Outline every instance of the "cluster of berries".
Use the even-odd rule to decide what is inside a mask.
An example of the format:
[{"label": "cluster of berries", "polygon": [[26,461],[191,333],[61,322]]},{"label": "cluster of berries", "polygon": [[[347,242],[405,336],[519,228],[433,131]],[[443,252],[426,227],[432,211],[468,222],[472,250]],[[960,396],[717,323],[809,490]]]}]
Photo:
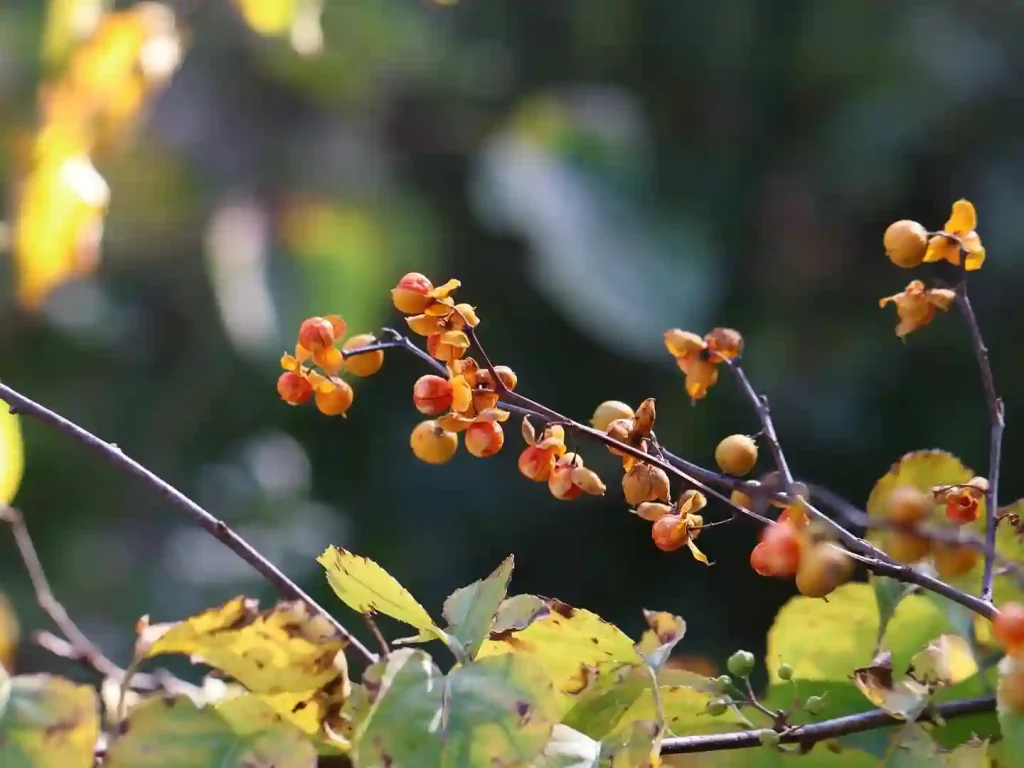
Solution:
[{"label": "cluster of berries", "polygon": [[705,397],[710,387],[718,381],[718,365],[737,358],[742,354],[743,342],[741,334],[736,330],[728,328],[715,328],[702,338],[697,334],[676,328],[665,332],[664,343],[680,369],[686,376],[685,387],[692,400],[697,400]]},{"label": "cluster of berries", "polygon": [[[920,223],[910,220],[900,220],[890,225],[884,233],[883,244],[887,255],[894,264],[903,268],[912,268],[924,263],[945,261],[969,271],[981,269],[985,259],[985,249],[976,230],[977,216],[973,204],[962,198],[953,204],[951,214],[943,229],[935,233],[929,233]],[[927,288],[921,280],[912,280],[901,293],[879,299],[880,308],[894,302],[900,322],[896,328],[896,333],[900,338],[928,324],[935,315],[936,309],[947,310],[955,300],[955,291],[941,288]]]},{"label": "cluster of berries", "polygon": [[277,380],[277,390],[283,401],[296,407],[314,398],[317,409],[326,415],[344,417],[354,401],[354,393],[350,384],[340,376],[344,372],[360,377],[371,376],[381,369],[384,358],[383,349],[377,349],[350,355],[345,353],[370,347],[378,340],[371,334],[361,334],[348,338],[340,351],[336,345],[345,335],[347,328],[345,321],[338,315],[308,317],[300,326],[294,354],[284,354],[281,359],[281,366],[284,370]]},{"label": "cluster of berries", "polygon": [[958,526],[964,526],[978,519],[988,483],[984,477],[974,477],[965,484],[940,486],[925,491],[911,485],[896,487],[887,499],[886,516],[895,528],[886,532],[883,547],[893,558],[903,563],[912,564],[931,556],[939,575],[945,579],[956,578],[972,571],[980,559],[980,553],[970,545],[934,540],[915,530],[915,526],[930,519],[939,507],[943,509],[945,518]]}]

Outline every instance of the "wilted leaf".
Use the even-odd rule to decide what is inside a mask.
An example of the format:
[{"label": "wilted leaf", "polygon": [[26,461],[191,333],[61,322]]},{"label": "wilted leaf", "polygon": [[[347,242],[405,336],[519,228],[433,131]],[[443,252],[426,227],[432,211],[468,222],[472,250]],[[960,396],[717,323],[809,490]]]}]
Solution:
[{"label": "wilted leaf", "polygon": [[539,755],[547,744],[557,717],[551,706],[551,685],[542,669],[527,657],[509,654],[482,659],[455,668],[444,677],[427,654],[415,649],[400,649],[372,667],[368,674],[378,685],[369,689],[373,703],[372,710],[354,737],[353,758],[359,766],[389,765],[395,768],[429,768],[439,766],[454,768],[484,764],[499,768],[527,763]]},{"label": "wilted leaf", "polygon": [[[879,613],[872,587],[862,583],[848,583],[835,590],[827,601],[800,596],[789,600],[779,612],[769,633],[766,660],[771,682],[778,682],[777,670],[782,661],[791,664],[796,679],[845,681],[854,669],[870,664],[879,624]],[[892,652],[894,664],[899,669],[905,668],[913,654],[933,639],[950,630],[948,620],[940,609],[921,595],[910,595],[900,602],[884,634],[882,646]]]},{"label": "wilted leaf", "polygon": [[317,761],[316,750],[302,733],[287,724],[269,725],[258,718],[250,722],[240,718],[230,722],[215,709],[198,707],[185,696],[152,699],[142,702],[129,715],[123,732],[110,746],[103,768],[315,768]]},{"label": "wilted leaf", "polygon": [[536,659],[552,679],[557,691],[567,694],[581,691],[586,681],[586,668],[597,669],[611,663],[637,663],[642,662],[630,638],[615,626],[586,610],[572,607],[555,599],[545,598],[547,611],[520,630],[492,631],[488,640],[483,643],[478,655],[484,657],[507,653],[528,654]]},{"label": "wilted leaf", "polygon": [[7,768],[92,768],[94,751],[99,732],[98,698],[92,687],[76,685],[67,679],[46,675],[29,675],[10,677],[0,668],[0,766]]},{"label": "wilted leaf", "polygon": [[307,692],[327,688],[335,691],[348,689],[347,668],[343,651],[347,643],[324,617],[310,614],[309,609],[301,602],[280,602],[272,609],[260,613],[257,601],[239,597],[217,608],[213,608],[180,622],[142,626],[137,646],[140,658],[151,658],[166,653],[187,654],[196,662],[205,663],[232,677],[252,691],[262,693]]},{"label": "wilted leaf", "polygon": [[442,614],[448,623],[447,631],[459,641],[470,659],[474,658],[491,628],[495,614],[505,597],[514,565],[514,558],[510,555],[490,576],[454,591],[444,603]]},{"label": "wilted leaf", "polygon": [[928,705],[932,694],[927,686],[912,679],[894,680],[891,654],[885,652],[878,655],[868,666],[855,670],[853,675],[854,681],[858,688],[873,705],[902,720],[916,720]]},{"label": "wilted leaf", "polygon": [[635,648],[647,664],[656,670],[660,670],[668,658],[676,644],[682,639],[686,631],[686,623],[681,617],[665,612],[657,612],[644,610],[644,616],[649,628],[645,630]]},{"label": "wilted leaf", "polygon": [[4,403],[0,408],[0,506],[7,506],[14,500],[21,483],[24,467],[24,450],[19,418]]},{"label": "wilted leaf", "polygon": [[328,580],[336,595],[349,607],[361,613],[378,612],[389,616],[423,631],[435,634],[440,639],[444,639],[444,633],[438,628],[425,609],[389,574],[374,561],[336,547],[331,547],[316,559],[325,568]]}]

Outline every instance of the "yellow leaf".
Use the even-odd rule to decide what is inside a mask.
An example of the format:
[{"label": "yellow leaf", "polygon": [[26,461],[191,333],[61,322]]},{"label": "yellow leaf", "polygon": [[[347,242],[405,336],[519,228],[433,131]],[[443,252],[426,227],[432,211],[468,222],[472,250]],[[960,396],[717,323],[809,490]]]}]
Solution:
[{"label": "yellow leaf", "polygon": [[556,691],[565,694],[577,693],[584,689],[598,667],[612,663],[643,663],[633,645],[633,641],[617,627],[586,610],[572,607],[555,599],[543,598],[543,608],[534,614],[535,618],[522,629],[513,628],[491,633],[490,638],[483,643],[478,654],[479,658],[511,652],[532,655],[553,680]]},{"label": "yellow leaf", "polygon": [[323,616],[313,616],[302,602],[281,602],[272,609],[260,613],[257,601],[238,597],[220,607],[210,609],[181,622],[152,625],[142,622],[137,647],[138,658],[149,658],[170,653],[189,655],[194,662],[204,663],[232,677],[251,691],[270,694],[324,690],[348,692],[349,686],[344,650],[346,642]]},{"label": "yellow leaf", "polygon": [[15,655],[20,636],[20,627],[12,606],[6,595],[0,592],[0,668],[12,669]]},{"label": "yellow leaf", "polygon": [[322,34],[320,19],[323,9],[323,0],[235,0],[236,5],[247,24],[257,33],[269,37],[282,37],[289,34],[294,50],[303,55],[317,54],[322,46]]},{"label": "yellow leaf", "polygon": [[959,683],[972,677],[979,672],[979,668],[969,642],[958,635],[946,634],[935,639],[911,659],[909,672],[914,679],[929,686],[934,690]]},{"label": "yellow leaf", "polygon": [[45,26],[43,35],[42,56],[45,64],[51,66],[61,63],[74,45],[91,34],[100,20],[109,0],[50,0],[47,6]]},{"label": "yellow leaf", "polygon": [[19,417],[11,413],[9,408],[5,405],[0,408],[0,505],[5,506],[9,505],[14,499],[20,486],[24,469],[24,450]]},{"label": "yellow leaf", "polygon": [[444,635],[425,610],[404,587],[374,561],[336,547],[331,547],[316,559],[325,568],[328,581],[336,594],[347,606],[361,613],[379,612],[443,639]]},{"label": "yellow leaf", "polygon": [[95,690],[89,686],[79,686],[63,678],[46,675],[28,675],[9,677],[0,667],[0,766],[30,766],[34,768],[91,768],[94,764],[94,751],[99,732],[98,700]]},{"label": "yellow leaf", "polygon": [[[777,672],[781,662],[789,663],[795,679],[845,681],[855,669],[870,664],[877,636],[880,618],[872,586],[862,583],[849,583],[838,588],[825,600],[800,596],[789,600],[778,613],[768,636],[766,663],[771,683],[781,682]],[[949,621],[940,608],[923,595],[912,595],[900,600],[882,638],[882,647],[892,651],[897,668],[905,668],[912,656],[924,646],[950,629]]]},{"label": "yellow leaf", "polygon": [[923,712],[931,697],[929,687],[913,679],[893,680],[892,654],[885,652],[880,654],[867,666],[854,671],[853,678],[857,687],[872,704],[899,719],[913,721]]}]

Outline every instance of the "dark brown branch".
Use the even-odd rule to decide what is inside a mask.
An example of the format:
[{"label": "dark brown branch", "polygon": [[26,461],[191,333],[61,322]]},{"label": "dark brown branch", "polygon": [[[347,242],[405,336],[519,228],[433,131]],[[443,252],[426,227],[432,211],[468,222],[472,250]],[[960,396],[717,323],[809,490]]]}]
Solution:
[{"label": "dark brown branch", "polygon": [[[905,722],[897,719],[882,710],[875,710],[795,727],[780,734],[780,744],[798,744],[805,749],[821,741],[870,730],[899,725]],[[662,754],[677,754],[718,751],[759,747],[761,730],[747,730],[730,733],[669,738],[662,741]],[[956,700],[936,705],[933,711],[946,720],[969,715],[995,711],[995,698],[990,696]],[[920,720],[930,720],[927,716]]]},{"label": "dark brown branch", "polygon": [[370,664],[378,658],[332,616],[280,570],[221,520],[215,517],[157,475],[126,455],[115,445],[104,441],[76,424],[39,404],[6,385],[0,382],[0,398],[10,406],[12,412],[20,413],[39,421],[75,440],[122,471],[140,480],[201,528],[226,546],[261,575],[284,597],[302,602],[314,612],[326,618],[340,635]]},{"label": "dark brown branch", "polygon": [[[1003,402],[998,395],[986,345],[967,292],[967,284],[965,278],[956,289],[956,300],[967,325],[981,375],[990,422],[988,489],[986,495],[987,518],[986,522],[985,553],[981,592],[981,598],[991,602],[993,589],[996,535],[998,524],[998,489],[1000,469],[1002,436],[1005,426],[1005,415]],[[961,258],[966,257],[961,246]]]}]

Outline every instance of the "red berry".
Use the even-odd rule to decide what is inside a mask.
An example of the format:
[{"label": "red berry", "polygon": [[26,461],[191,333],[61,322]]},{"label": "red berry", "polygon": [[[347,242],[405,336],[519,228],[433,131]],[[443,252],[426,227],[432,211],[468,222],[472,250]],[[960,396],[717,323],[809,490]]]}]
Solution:
[{"label": "red berry", "polygon": [[679,515],[667,515],[655,521],[652,525],[651,535],[656,546],[663,551],[674,551],[683,546],[689,540],[685,523]]},{"label": "red berry", "polygon": [[962,525],[974,522],[978,517],[980,512],[978,499],[971,493],[966,490],[950,495],[946,503],[946,517],[957,524]]},{"label": "red berry", "polygon": [[994,634],[997,640],[1007,652],[1014,652],[1024,650],[1024,605],[1012,602],[1002,606],[996,616],[993,623]]},{"label": "red berry", "polygon": [[797,528],[791,522],[784,522],[766,526],[762,533],[762,543],[765,547],[764,554],[766,567],[776,576],[783,577],[795,575],[799,567],[802,542]]},{"label": "red berry", "polygon": [[464,440],[467,451],[472,455],[479,458],[491,456],[501,450],[504,442],[504,432],[498,423],[491,421],[475,421],[465,432]]},{"label": "red berry", "polygon": [[282,399],[289,404],[294,406],[299,405],[309,400],[313,394],[313,388],[309,381],[298,373],[293,371],[288,371],[281,374],[277,382],[277,390]]},{"label": "red berry", "polygon": [[405,275],[400,279],[397,285],[392,291],[393,304],[401,312],[415,315],[423,312],[430,304],[429,294],[433,287],[431,281],[423,275],[419,273],[412,272]]},{"label": "red berry", "polygon": [[754,571],[762,576],[770,577],[775,575],[766,545],[762,542],[757,544],[750,553],[750,563]]},{"label": "red berry", "polygon": [[301,323],[298,335],[298,341],[301,346],[313,353],[321,352],[334,344],[335,339],[334,328],[329,320],[323,317],[311,317]]},{"label": "red berry", "polygon": [[417,410],[426,415],[434,415],[442,413],[450,407],[452,402],[452,386],[448,380],[436,375],[429,374],[420,377],[415,383],[413,390],[413,400]]}]

